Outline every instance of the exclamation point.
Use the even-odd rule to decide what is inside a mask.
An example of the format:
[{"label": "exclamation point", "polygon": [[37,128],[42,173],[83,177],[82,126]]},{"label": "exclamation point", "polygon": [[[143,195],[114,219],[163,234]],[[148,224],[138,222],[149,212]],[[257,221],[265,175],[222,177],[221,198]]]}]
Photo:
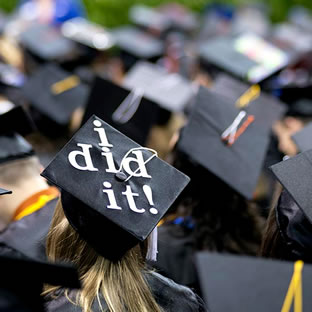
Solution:
[{"label": "exclamation point", "polygon": [[[144,185],[143,188],[143,190],[150,205],[153,206],[154,206],[154,204],[153,200],[151,187],[147,185]],[[154,207],[151,207],[149,211],[150,211],[150,213],[155,215],[158,214],[158,210]]]}]

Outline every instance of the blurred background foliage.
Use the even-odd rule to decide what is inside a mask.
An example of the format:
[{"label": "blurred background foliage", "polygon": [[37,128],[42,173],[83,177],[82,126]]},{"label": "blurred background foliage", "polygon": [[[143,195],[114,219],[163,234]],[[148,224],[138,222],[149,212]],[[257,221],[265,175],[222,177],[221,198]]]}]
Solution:
[{"label": "blurred background foliage", "polygon": [[[155,6],[170,2],[167,0],[82,0],[87,10],[88,16],[92,21],[108,27],[112,27],[128,23],[128,11],[131,6],[135,4],[145,4],[151,6]],[[289,8],[295,5],[302,5],[312,10],[312,0],[264,0],[257,2],[266,4],[270,10],[270,15],[273,22],[279,22],[286,18]],[[182,4],[196,11],[201,11],[208,3],[224,3],[236,5],[247,3],[249,4],[254,1],[234,0],[215,1],[203,0],[177,0],[174,2]],[[17,0],[0,0],[0,8],[10,13],[16,6],[19,1]]]}]

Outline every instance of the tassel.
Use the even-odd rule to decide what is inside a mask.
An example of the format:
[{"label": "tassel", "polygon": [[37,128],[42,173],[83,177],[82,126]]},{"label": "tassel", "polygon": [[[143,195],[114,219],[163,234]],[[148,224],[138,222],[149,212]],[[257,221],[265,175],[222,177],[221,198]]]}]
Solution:
[{"label": "tassel", "polygon": [[158,245],[158,237],[157,226],[156,226],[149,236],[148,239],[148,248],[147,252],[146,259],[152,261],[157,261]]}]

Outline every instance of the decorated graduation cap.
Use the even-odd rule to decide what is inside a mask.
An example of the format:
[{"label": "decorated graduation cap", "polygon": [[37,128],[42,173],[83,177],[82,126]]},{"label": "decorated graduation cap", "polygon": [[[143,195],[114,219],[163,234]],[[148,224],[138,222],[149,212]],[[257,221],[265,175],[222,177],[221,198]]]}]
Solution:
[{"label": "decorated graduation cap", "polygon": [[262,91],[259,85],[254,85],[250,86],[227,75],[221,74],[216,80],[212,88],[213,91],[228,98],[237,108],[242,108],[250,114],[254,115],[256,118],[254,122],[265,129],[270,130],[274,122],[283,117],[287,110],[287,106],[277,98]]},{"label": "decorated graduation cap", "polygon": [[66,38],[61,34],[60,30],[49,25],[36,23],[27,28],[20,36],[20,41],[23,46],[34,55],[40,59],[46,61],[64,60],[70,58],[75,50],[75,44],[70,40]]},{"label": "decorated graduation cap", "polygon": [[12,192],[12,191],[0,188],[0,197],[2,195],[11,194]]},{"label": "decorated graduation cap", "polygon": [[43,285],[47,283],[48,284],[58,286],[63,286],[67,288],[80,288],[80,283],[76,269],[72,266],[68,264],[53,264],[34,261],[23,257],[19,254],[16,253],[5,256],[0,256],[0,266],[2,271],[0,285],[0,306],[1,311],[17,311],[21,312],[28,311],[36,311],[41,312],[45,311],[43,298],[41,294],[43,290]]},{"label": "decorated graduation cap", "polygon": [[113,47],[114,43],[113,36],[106,30],[102,27],[98,25],[94,24],[90,22],[86,19],[81,17],[77,17],[69,20],[62,24],[62,33],[65,37],[82,44],[94,49],[102,51],[107,50]]},{"label": "decorated graduation cap", "polygon": [[34,151],[31,145],[22,137],[31,133],[35,128],[32,120],[28,114],[21,106],[18,106],[1,115],[0,116],[0,164],[8,162],[14,160],[20,159],[34,155]]},{"label": "decorated graduation cap", "polygon": [[142,147],[97,117],[93,115],[79,130],[42,173],[45,178],[62,189],[61,198],[65,214],[69,222],[90,245],[101,255],[112,260],[119,260],[125,252],[146,239],[156,226],[165,213],[189,181],[189,178],[179,171],[157,157],[155,151]]},{"label": "decorated graduation cap", "polygon": [[117,45],[122,50],[135,57],[139,59],[153,59],[159,57],[163,54],[164,50],[164,45],[162,41],[143,31],[137,28],[130,26],[123,26],[112,31],[115,40]]},{"label": "decorated graduation cap", "polygon": [[208,170],[219,178],[240,194],[246,198],[251,199],[261,171],[269,140],[268,132],[257,126],[255,122],[256,117],[236,108],[234,104],[225,98],[202,87],[200,87],[193,110],[188,123],[183,130],[177,146],[178,150],[184,152],[193,160]]},{"label": "decorated graduation cap", "polygon": [[24,95],[35,109],[44,117],[59,126],[64,127],[68,125],[71,119],[72,114],[76,108],[84,106],[87,100],[89,89],[86,85],[81,82],[79,77],[68,72],[59,67],[58,65],[51,63],[41,67],[30,77],[23,87],[22,91]]},{"label": "decorated graduation cap", "polygon": [[108,80],[98,77],[94,81],[90,94],[85,112],[82,123],[86,122],[93,114],[98,116],[105,121],[110,124],[123,133],[140,144],[145,144],[151,127],[157,122],[158,114],[159,110],[157,104],[151,101],[146,99],[144,92],[139,88],[131,90],[118,85]]},{"label": "decorated graduation cap", "polygon": [[294,263],[283,261],[266,260],[253,257],[247,257],[204,252],[196,254],[196,263],[202,294],[210,312],[217,312],[236,311],[247,312],[251,311],[256,312],[273,312],[280,311],[284,312],[297,311],[309,311],[311,304],[311,297],[309,293],[312,275],[312,267],[300,261]]},{"label": "decorated graduation cap", "polygon": [[213,65],[219,69],[251,83],[258,83],[274,74],[286,66],[289,62],[289,58],[286,53],[258,36],[250,33],[246,33],[238,36],[229,37],[231,36],[213,38],[201,45],[200,50],[200,56],[204,63]]},{"label": "decorated graduation cap", "polygon": [[298,149],[300,152],[304,152],[309,150],[312,149],[312,122],[309,122],[304,128],[293,135],[292,138],[296,145],[297,145]]},{"label": "decorated graduation cap", "polygon": [[298,257],[302,257],[306,259],[312,260],[312,243],[312,210],[311,203],[312,197],[311,192],[312,172],[311,168],[312,154],[312,150],[309,150],[270,167],[272,171],[285,190],[281,195],[278,203],[276,207],[276,220],[282,236],[287,245],[287,248]]},{"label": "decorated graduation cap", "polygon": [[133,89],[138,88],[143,90],[146,97],[151,100],[159,104],[159,106],[169,111],[176,112],[183,111],[194,95],[195,91],[191,83],[180,75],[176,73],[170,74],[163,68],[154,64],[146,62],[139,62],[133,66],[124,79],[124,86]]}]

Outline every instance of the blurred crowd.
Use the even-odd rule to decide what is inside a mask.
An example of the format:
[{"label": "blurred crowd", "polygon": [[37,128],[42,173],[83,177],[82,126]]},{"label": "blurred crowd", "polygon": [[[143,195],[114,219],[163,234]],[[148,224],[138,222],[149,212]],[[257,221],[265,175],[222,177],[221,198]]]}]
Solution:
[{"label": "blurred crowd", "polygon": [[293,303],[295,312],[308,311],[311,306],[309,292],[312,287],[312,190],[312,13],[302,7],[292,7],[284,23],[272,24],[269,19],[269,8],[262,3],[238,6],[217,3],[207,5],[202,12],[193,12],[175,2],[152,8],[144,5],[134,5],[129,12],[130,24],[108,29],[89,21],[82,2],[75,0],[22,0],[12,14],[0,13],[0,261],[3,277],[0,281],[0,311],[109,311],[113,312],[182,311],[290,311]]}]

